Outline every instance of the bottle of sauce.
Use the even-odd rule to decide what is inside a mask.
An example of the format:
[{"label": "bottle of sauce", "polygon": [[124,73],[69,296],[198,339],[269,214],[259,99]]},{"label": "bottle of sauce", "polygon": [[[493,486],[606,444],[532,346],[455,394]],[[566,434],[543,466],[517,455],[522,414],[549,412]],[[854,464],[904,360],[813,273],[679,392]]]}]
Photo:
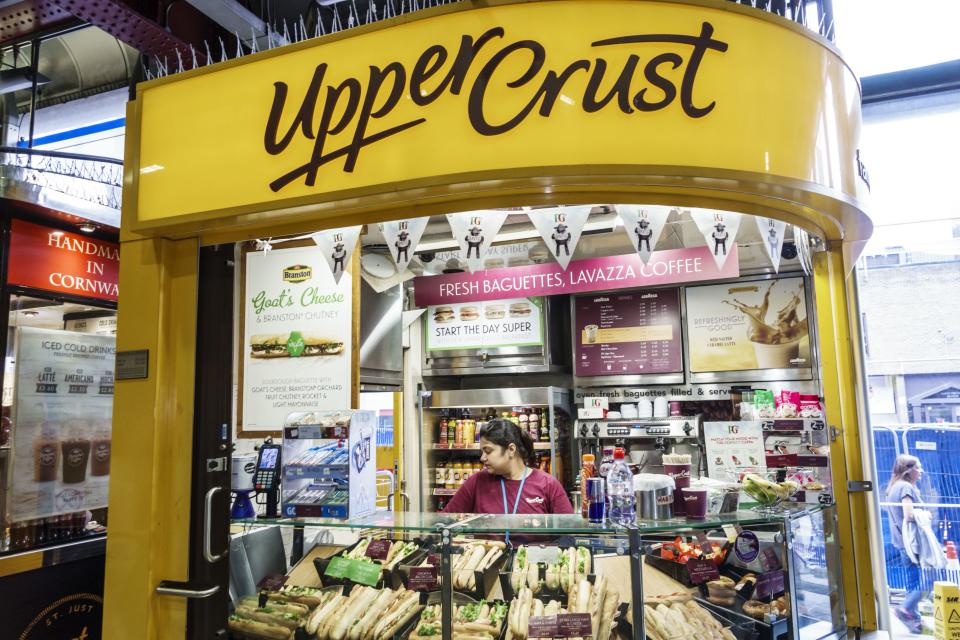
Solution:
[{"label": "bottle of sauce", "polygon": [[455,414],[451,414],[448,420],[448,436],[447,440],[448,446],[452,447],[455,443],[456,439],[455,435],[456,433],[456,418]]},{"label": "bottle of sauce", "polygon": [[446,485],[446,462],[438,462],[435,472],[435,486],[443,489]]},{"label": "bottle of sauce", "polygon": [[530,410],[529,416],[529,420],[531,431],[536,430],[537,434],[534,439],[535,441],[539,438],[540,418],[540,412],[539,408],[534,408]]},{"label": "bottle of sauce", "polygon": [[580,476],[581,514],[583,518],[587,518],[589,504],[587,490],[587,479],[597,477],[597,471],[595,465],[595,456],[592,454],[583,454]]},{"label": "bottle of sauce", "polygon": [[465,446],[470,447],[476,442],[476,422],[468,413],[463,426],[463,442]]},{"label": "bottle of sauce", "polygon": [[464,424],[466,421],[461,412],[461,416],[456,420],[455,427],[455,443],[458,447],[463,446],[464,442]]},{"label": "bottle of sauce", "polygon": [[446,444],[448,437],[448,418],[447,413],[444,409],[441,413],[439,424],[439,432],[438,443]]}]

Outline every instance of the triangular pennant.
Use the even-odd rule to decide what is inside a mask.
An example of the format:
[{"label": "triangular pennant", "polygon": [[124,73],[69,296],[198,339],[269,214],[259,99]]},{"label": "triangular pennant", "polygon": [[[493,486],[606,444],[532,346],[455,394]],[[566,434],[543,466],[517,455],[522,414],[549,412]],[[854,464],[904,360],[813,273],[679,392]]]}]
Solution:
[{"label": "triangular pennant", "polygon": [[398,268],[398,272],[402,274],[414,256],[415,251],[429,222],[429,218],[424,217],[410,220],[391,221],[380,224],[380,229],[385,239],[387,247]]},{"label": "triangular pennant", "polygon": [[499,210],[480,210],[447,214],[447,218],[452,230],[453,235],[462,252],[462,256],[471,272],[481,269],[483,265],[483,260],[492,243],[510,212]]},{"label": "triangular pennant", "polygon": [[693,220],[704,237],[708,248],[713,255],[718,268],[722,269],[735,241],[742,217],[740,213],[708,209],[690,209]]},{"label": "triangular pennant", "polygon": [[362,227],[356,226],[315,232],[312,238],[321,251],[334,277],[336,283],[338,284],[342,276],[349,268],[352,255],[356,247]]},{"label": "triangular pennant", "polygon": [[592,207],[588,206],[574,206],[530,210],[526,213],[559,264],[566,269],[578,243]]},{"label": "triangular pennant", "polygon": [[616,205],[615,207],[634,248],[645,265],[655,249],[660,236],[665,227],[665,225],[672,207],[653,205]]},{"label": "triangular pennant", "polygon": [[755,217],[756,223],[762,242],[770,259],[775,272],[778,273],[781,259],[781,254],[785,236],[786,227],[786,223],[779,220],[760,217]]}]

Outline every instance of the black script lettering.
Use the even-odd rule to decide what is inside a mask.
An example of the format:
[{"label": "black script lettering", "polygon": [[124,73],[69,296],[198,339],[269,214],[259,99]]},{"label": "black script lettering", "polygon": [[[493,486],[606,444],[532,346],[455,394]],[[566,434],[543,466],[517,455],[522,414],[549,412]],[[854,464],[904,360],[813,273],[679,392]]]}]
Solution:
[{"label": "black script lettering", "polygon": [[630,85],[640,59],[637,55],[631,54],[626,62],[620,75],[614,83],[609,92],[602,99],[598,100],[597,95],[601,81],[605,76],[607,61],[601,58],[596,58],[594,69],[589,79],[583,101],[583,108],[586,113],[593,113],[599,111],[605,107],[616,94],[619,107],[623,113],[628,114],[633,112],[630,99]]},{"label": "black script lettering", "polygon": [[703,117],[712,111],[716,105],[715,100],[705,107],[696,107],[693,103],[693,97],[694,85],[700,64],[707,51],[711,49],[721,52],[728,51],[728,44],[711,37],[714,30],[711,24],[703,21],[700,35],[695,37],[681,35],[659,34],[653,34],[622,36],[598,41],[591,44],[596,47],[624,44],[649,43],[672,43],[692,45],[693,49],[689,62],[686,67],[681,85],[681,104],[685,113],[690,117],[695,118]]},{"label": "black script lettering", "polygon": [[676,88],[671,81],[658,73],[657,67],[666,62],[671,63],[673,69],[677,69],[683,62],[682,58],[674,53],[663,53],[651,59],[645,67],[644,74],[649,82],[664,92],[664,98],[658,102],[648,102],[644,98],[648,88],[643,88],[638,92],[633,101],[637,109],[643,111],[655,111],[668,105],[676,98]]},{"label": "black script lettering", "polygon": [[[406,75],[404,67],[399,62],[392,62],[382,70],[375,66],[370,66],[370,75],[365,97],[356,126],[352,146],[346,160],[344,170],[351,173],[355,166],[359,152],[365,141],[365,134],[370,118],[381,118],[392,110],[398,103],[405,85]],[[391,91],[383,105],[378,109],[373,109],[380,90],[386,78],[393,75],[393,85]]]},{"label": "black script lettering", "polygon": [[[434,101],[449,87],[450,93],[454,95],[459,95],[462,89],[468,72],[474,60],[483,46],[495,37],[502,38],[505,34],[503,27],[496,27],[488,30],[475,40],[472,36],[466,35],[461,38],[460,48],[448,73],[433,92],[424,95],[420,85],[422,81],[418,76],[417,85],[419,90],[414,93],[414,86],[413,75],[411,79],[411,97],[416,104],[424,106]],[[426,57],[433,56],[432,50],[439,48],[443,53],[438,55],[438,62],[434,67],[438,68],[446,58],[446,50],[438,45],[434,45],[426,50],[415,65],[414,73],[420,75],[417,70]],[[423,80],[425,80],[436,71],[432,68]]]},{"label": "black script lettering", "polygon": [[488,85],[496,69],[505,59],[516,51],[527,50],[533,55],[530,65],[520,77],[510,82],[506,86],[513,88],[521,87],[533,79],[543,66],[546,56],[543,46],[533,40],[521,40],[505,47],[495,54],[482,68],[472,88],[468,103],[468,116],[473,127],[478,133],[489,136],[501,134],[512,129],[525,119],[536,103],[536,96],[513,118],[502,125],[490,125],[483,114],[483,99]]},{"label": "black script lettering", "polygon": [[448,57],[447,51],[442,45],[433,45],[425,50],[415,64],[410,76],[410,99],[419,106],[425,106],[433,102],[444,90],[443,82],[432,92],[427,92],[422,85],[439,70]]},{"label": "black script lettering", "polygon": [[265,150],[272,155],[277,155],[286,149],[299,127],[307,139],[314,139],[313,124],[313,117],[317,101],[327,67],[326,63],[321,63],[315,69],[314,74],[305,97],[297,114],[287,132],[281,140],[277,142],[277,136],[280,118],[282,114],[289,88],[285,82],[274,82],[274,97],[266,127],[264,139]]}]

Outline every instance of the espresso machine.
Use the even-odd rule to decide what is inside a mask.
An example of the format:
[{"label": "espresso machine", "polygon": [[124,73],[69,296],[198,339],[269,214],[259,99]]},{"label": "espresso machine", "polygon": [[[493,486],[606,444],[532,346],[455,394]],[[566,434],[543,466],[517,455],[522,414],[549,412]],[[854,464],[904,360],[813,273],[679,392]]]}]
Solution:
[{"label": "espresso machine", "polygon": [[695,479],[706,473],[702,441],[702,415],[690,416],[675,416],[659,418],[619,419],[614,420],[582,419],[576,421],[574,431],[574,463],[578,473],[582,462],[582,454],[594,453],[599,468],[604,447],[623,447],[627,452],[627,458],[635,473],[664,474],[662,457],[664,453],[690,454],[691,458],[691,474]]}]

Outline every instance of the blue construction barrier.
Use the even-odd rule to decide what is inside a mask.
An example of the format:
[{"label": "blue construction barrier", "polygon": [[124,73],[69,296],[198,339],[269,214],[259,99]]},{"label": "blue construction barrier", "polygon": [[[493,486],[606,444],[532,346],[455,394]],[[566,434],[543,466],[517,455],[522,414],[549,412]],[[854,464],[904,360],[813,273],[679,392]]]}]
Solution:
[{"label": "blue construction barrier", "polygon": [[[880,494],[880,501],[884,501],[887,486],[890,479],[894,463],[901,450],[901,441],[902,431],[889,427],[876,427],[872,430],[874,445],[874,455],[877,473],[876,487]],[[880,509],[881,530],[884,543],[884,551],[887,582],[890,588],[897,589],[905,589],[906,580],[899,557],[899,553],[891,541],[890,527],[887,509]]]}]

